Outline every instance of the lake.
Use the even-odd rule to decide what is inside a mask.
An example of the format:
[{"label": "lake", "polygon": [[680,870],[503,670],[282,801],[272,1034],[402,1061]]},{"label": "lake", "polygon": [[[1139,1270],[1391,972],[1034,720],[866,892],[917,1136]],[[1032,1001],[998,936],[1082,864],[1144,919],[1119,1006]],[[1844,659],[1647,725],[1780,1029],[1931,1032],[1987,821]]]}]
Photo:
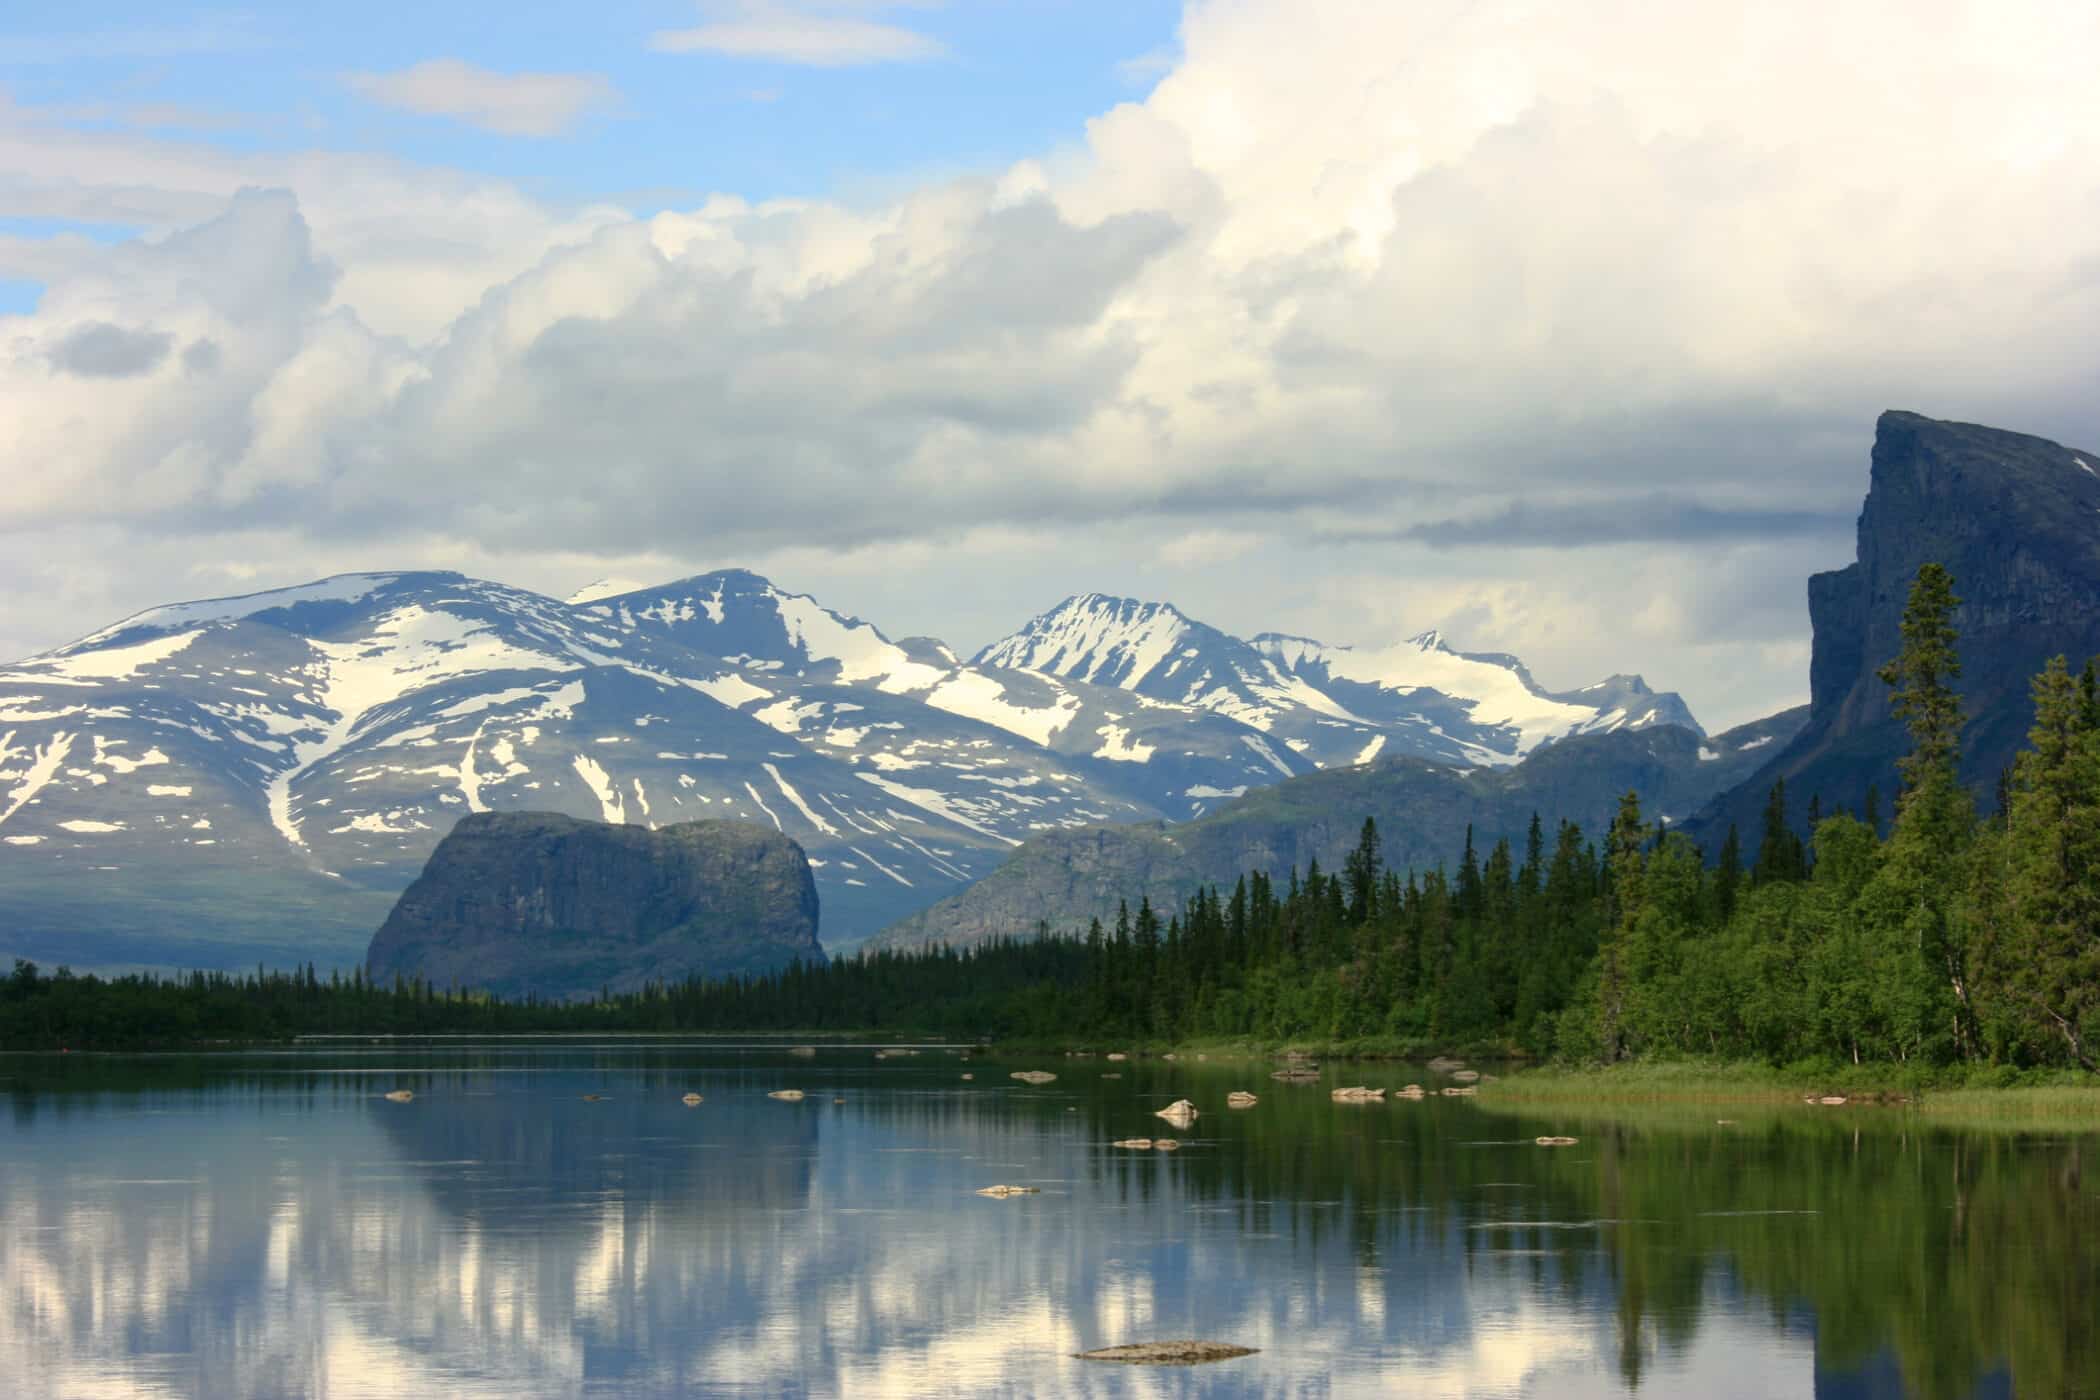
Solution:
[{"label": "lake", "polygon": [[[1506,1112],[1479,1098],[1336,1105],[1333,1084],[1449,1083],[1418,1067],[1340,1066],[1315,1086],[1271,1082],[1267,1063],[965,1058],[949,1049],[879,1060],[864,1046],[793,1056],[783,1042],[520,1041],[331,1044],[292,1051],[162,1056],[0,1056],[10,1106],[0,1129],[0,1390],[13,1397],[384,1397],[1100,1395],[1105,1396],[1975,1397],[2100,1395],[2100,1176],[2100,1135],[1951,1131],[1892,1108],[1646,1109],[1619,1114]],[[1261,1348],[1254,1356],[1191,1368],[1139,1368],[1072,1359],[1089,1348],[1184,1336]],[[1151,1115],[1178,1097],[1202,1110],[1185,1132]],[[1177,1151],[1117,1149],[1114,1140],[1166,1133]],[[975,1194],[994,1183],[1037,1188],[1006,1200]],[[1059,1076],[1038,1087],[1008,1077],[1030,1067]],[[1225,1108],[1234,1088],[1260,1096],[1251,1110]]]}]

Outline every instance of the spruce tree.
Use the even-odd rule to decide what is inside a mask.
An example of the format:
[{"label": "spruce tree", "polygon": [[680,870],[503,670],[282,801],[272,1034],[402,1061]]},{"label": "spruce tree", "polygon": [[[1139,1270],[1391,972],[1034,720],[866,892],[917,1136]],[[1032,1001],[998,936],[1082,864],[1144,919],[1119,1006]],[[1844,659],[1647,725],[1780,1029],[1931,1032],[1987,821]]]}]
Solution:
[{"label": "spruce tree", "polygon": [[1606,841],[1612,876],[1606,923],[1599,952],[1599,1042],[1604,1060],[1609,1064],[1621,1056],[1626,993],[1626,954],[1631,935],[1644,903],[1644,850],[1647,839],[1638,794],[1630,789],[1621,799],[1619,809]]},{"label": "spruce tree", "polygon": [[2014,1003],[2047,1039],[2060,1039],[2071,1060],[2087,1069],[2096,1068],[2094,1038],[2100,1035],[2100,732],[2087,722],[2082,682],[2072,681],[2063,658],[2058,656],[2034,681],[2035,723],[2030,733],[2031,748],[2019,756],[2008,830],[2012,944],[2007,970]]},{"label": "spruce tree", "polygon": [[1357,845],[1345,860],[1345,876],[1348,888],[1347,915],[1351,924],[1362,924],[1374,917],[1377,911],[1376,895],[1381,862],[1379,836],[1373,819],[1367,816],[1363,823]]},{"label": "spruce tree", "polygon": [[1742,872],[1739,834],[1735,825],[1731,823],[1721,849],[1714,887],[1717,912],[1721,923],[1726,924],[1734,915]]},{"label": "spruce tree", "polygon": [[1880,669],[1879,677],[1892,688],[1891,711],[1907,722],[1912,750],[1898,765],[1904,783],[1898,809],[1941,775],[1951,779],[1957,759],[1959,734],[1962,724],[1959,698],[1951,684],[1962,675],[1953,615],[1961,600],[1954,594],[1950,573],[1936,562],[1921,567],[1908,599],[1901,623],[1902,646],[1897,657]]}]

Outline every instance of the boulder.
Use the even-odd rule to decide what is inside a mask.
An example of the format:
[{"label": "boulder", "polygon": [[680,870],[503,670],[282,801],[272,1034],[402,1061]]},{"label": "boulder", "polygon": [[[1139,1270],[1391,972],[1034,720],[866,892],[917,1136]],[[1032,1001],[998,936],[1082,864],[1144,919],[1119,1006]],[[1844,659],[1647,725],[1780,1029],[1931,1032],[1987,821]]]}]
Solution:
[{"label": "boulder", "polygon": [[817,893],[802,848],[772,829],[731,821],[688,821],[656,830],[580,820],[551,812],[466,815],[440,843],[372,940],[366,958],[367,974],[378,984],[418,978],[437,988],[477,989],[508,998],[582,999],[604,989],[633,992],[649,983],[775,971],[793,962],[820,963]]},{"label": "boulder", "polygon": [[1227,1097],[1227,1107],[1237,1109],[1251,1108],[1258,1102],[1257,1098],[1253,1093],[1244,1091],[1231,1091]]},{"label": "boulder", "polygon": [[1178,1100],[1161,1110],[1156,1111],[1155,1115],[1172,1123],[1179,1127],[1188,1127],[1199,1115],[1199,1111],[1189,1100]]}]

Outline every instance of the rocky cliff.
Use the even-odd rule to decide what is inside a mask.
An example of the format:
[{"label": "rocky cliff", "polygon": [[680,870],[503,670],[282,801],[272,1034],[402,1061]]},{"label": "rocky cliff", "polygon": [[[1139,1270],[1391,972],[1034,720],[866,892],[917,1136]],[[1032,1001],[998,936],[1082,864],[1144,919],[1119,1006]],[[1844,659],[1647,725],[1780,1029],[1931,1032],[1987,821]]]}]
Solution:
[{"label": "rocky cliff", "polygon": [[687,977],[766,972],[795,960],[822,961],[817,939],[818,899],[808,862],[798,844],[768,828],[736,821],[693,821],[655,830],[579,820],[550,812],[469,814],[438,844],[421,876],[408,887],[372,941],[365,964],[372,978],[421,977],[438,987],[474,987],[508,997],[566,998]]},{"label": "rocky cliff", "polygon": [[1281,881],[1316,860],[1328,871],[1339,869],[1368,816],[1378,824],[1385,861],[1397,869],[1456,866],[1469,824],[1482,857],[1504,836],[1520,851],[1533,812],[1541,817],[1549,844],[1560,819],[1574,820],[1595,836],[1608,825],[1621,793],[1640,791],[1649,814],[1677,820],[1760,765],[1765,754],[1785,745],[1808,717],[1804,706],[1708,739],[1676,726],[1570,737],[1540,750],[1513,768],[1484,770],[1398,757],[1293,778],[1253,792],[1196,821],[1179,824],[1107,825],[1050,833],[1028,841],[985,880],[880,933],[870,946],[914,947],[933,942],[964,946],[1000,935],[1025,935],[1044,923],[1059,931],[1080,930],[1091,916],[1112,920],[1119,901],[1145,898],[1170,911],[1201,886],[1228,888],[1244,873],[1261,870]]},{"label": "rocky cliff", "polygon": [[1900,648],[1900,617],[1919,567],[1935,561],[1950,569],[1961,605],[1956,614],[1964,672],[1959,684],[1968,721],[1963,737],[1962,777],[1986,800],[2000,772],[2022,745],[2033,718],[2028,684],[2049,658],[2062,652],[2075,668],[2100,651],[2100,452],[2077,451],[2037,437],[1894,411],[1881,415],[1872,451],[1870,486],[1859,520],[1857,562],[1808,580],[1813,640],[1809,721],[1793,742],[1697,818],[1691,829],[1713,851],[1732,821],[1754,846],[1760,812],[1773,782],[1785,778],[1798,825],[1812,796],[1826,809],[1860,809],[1870,785],[1879,788],[1884,822],[1894,806],[1897,758],[1907,750],[1907,736],[1876,673]]}]

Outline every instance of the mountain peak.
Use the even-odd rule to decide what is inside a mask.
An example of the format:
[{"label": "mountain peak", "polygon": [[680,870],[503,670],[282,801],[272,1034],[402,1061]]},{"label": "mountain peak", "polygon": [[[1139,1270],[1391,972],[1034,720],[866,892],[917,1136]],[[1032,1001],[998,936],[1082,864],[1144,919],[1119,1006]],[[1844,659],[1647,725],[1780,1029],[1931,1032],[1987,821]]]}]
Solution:
[{"label": "mountain peak", "polygon": [[1208,633],[1172,604],[1089,593],[1070,597],[1024,625],[1020,630],[982,649],[972,661],[976,665],[1032,670],[1132,690],[1198,630]]}]

